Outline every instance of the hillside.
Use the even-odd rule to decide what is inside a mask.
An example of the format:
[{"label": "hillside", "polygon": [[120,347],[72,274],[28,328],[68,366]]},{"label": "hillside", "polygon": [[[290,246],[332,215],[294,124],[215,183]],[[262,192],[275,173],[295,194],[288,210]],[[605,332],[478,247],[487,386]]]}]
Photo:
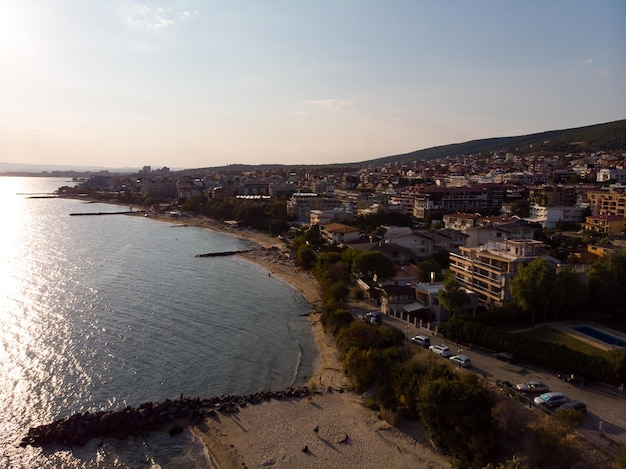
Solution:
[{"label": "hillside", "polygon": [[366,161],[358,164],[371,164],[402,163],[420,160],[429,160],[453,156],[488,153],[496,151],[511,152],[518,154],[546,154],[609,151],[625,150],[626,146],[626,119],[618,121],[562,130],[556,130],[514,137],[506,137],[482,139],[461,143],[439,146],[403,154],[384,157]]}]

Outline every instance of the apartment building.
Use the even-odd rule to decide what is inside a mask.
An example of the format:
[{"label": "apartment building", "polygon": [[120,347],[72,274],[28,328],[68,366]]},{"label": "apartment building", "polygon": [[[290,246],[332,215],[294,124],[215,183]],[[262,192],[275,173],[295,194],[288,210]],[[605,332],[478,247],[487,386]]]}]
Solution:
[{"label": "apartment building", "polygon": [[428,212],[437,211],[449,212],[462,211],[478,212],[487,210],[488,204],[488,199],[486,191],[478,187],[472,188],[468,187],[456,188],[433,187],[419,191],[415,196],[413,214],[416,218],[423,219]]},{"label": "apartment building", "polygon": [[562,185],[544,185],[531,188],[529,194],[528,200],[531,205],[535,204],[542,206],[575,205],[577,201],[578,193],[578,188],[574,185]]},{"label": "apartment building", "polygon": [[534,204],[530,206],[530,213],[526,220],[540,224],[543,228],[550,229],[555,228],[559,222],[566,223],[579,223],[583,221],[586,207],[578,206],[549,206]]},{"label": "apartment building", "polygon": [[591,230],[602,234],[611,235],[615,235],[622,234],[626,228],[626,218],[615,215],[603,214],[599,215],[586,217],[585,221],[582,225],[583,229]]},{"label": "apartment building", "polygon": [[609,189],[611,190],[589,191],[587,194],[587,200],[590,206],[593,215],[600,215],[605,214],[618,216],[626,219],[626,190]]},{"label": "apartment building", "polygon": [[342,206],[341,201],[333,197],[320,196],[315,193],[294,193],[287,203],[287,211],[289,215],[294,217],[297,221],[309,223],[310,219],[310,210],[316,210],[326,211],[339,208]]},{"label": "apartment building", "polygon": [[484,305],[500,305],[511,299],[509,290],[511,281],[517,273],[520,265],[528,264],[539,256],[555,264],[559,261],[549,256],[549,250],[546,245],[538,241],[530,239],[491,241],[476,247],[460,247],[460,253],[450,252],[450,269],[454,276],[461,286],[472,292],[476,293],[479,302]]}]

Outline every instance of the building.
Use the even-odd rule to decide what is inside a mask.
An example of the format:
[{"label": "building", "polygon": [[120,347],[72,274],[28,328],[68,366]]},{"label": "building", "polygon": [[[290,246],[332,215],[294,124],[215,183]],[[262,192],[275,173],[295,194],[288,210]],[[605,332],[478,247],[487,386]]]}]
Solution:
[{"label": "building", "polygon": [[531,187],[528,199],[531,205],[535,204],[545,206],[569,205],[573,205],[577,202],[578,192],[578,187],[574,185],[544,185],[532,188]]},{"label": "building", "polygon": [[358,240],[360,235],[360,231],[358,228],[338,223],[331,223],[324,225],[320,225],[320,235],[330,244],[343,244],[353,242]]},{"label": "building", "polygon": [[584,218],[584,214],[587,208],[582,206],[548,206],[534,204],[530,206],[530,213],[526,220],[530,222],[539,223],[544,229],[551,229],[556,227],[559,223],[576,224],[581,223]]},{"label": "building", "polygon": [[337,209],[342,207],[341,201],[333,197],[321,196],[315,193],[294,193],[287,203],[287,211],[289,215],[294,217],[297,221],[309,223],[310,219],[310,210],[319,210],[324,211]]},{"label": "building", "polygon": [[623,184],[626,183],[626,169],[608,168],[603,168],[598,171],[596,178],[597,182],[604,182],[613,181],[618,182]]},{"label": "building", "polygon": [[541,242],[530,239],[492,241],[476,247],[460,247],[460,253],[450,252],[450,269],[457,281],[467,290],[476,293],[481,305],[500,305],[511,299],[509,289],[511,281],[517,273],[520,265],[527,264],[540,257],[557,264],[558,260],[550,257],[548,247]]},{"label": "building", "polygon": [[471,187],[454,188],[434,187],[418,191],[420,192],[415,195],[413,216],[419,219],[424,219],[427,213],[432,212],[446,212],[465,211],[478,212],[487,210],[488,204],[488,200],[486,191],[479,187],[469,188]]},{"label": "building", "polygon": [[[531,222],[515,217],[493,217],[489,223],[481,223],[474,227],[466,229],[465,233],[468,237],[464,245],[468,247],[475,247],[485,244],[490,241],[498,241],[512,239],[532,239],[536,230],[541,229],[541,224]],[[488,218],[482,221],[488,221]]]},{"label": "building", "polygon": [[415,302],[415,289],[410,286],[404,286],[386,285],[377,289],[379,294],[380,308],[383,313],[388,315],[397,316],[401,311],[403,306]]},{"label": "building", "polygon": [[155,177],[148,180],[143,180],[141,184],[141,194],[144,196],[148,196],[158,198],[176,198],[178,195],[177,181],[173,179],[160,177]]},{"label": "building", "polygon": [[613,235],[623,234],[626,227],[626,218],[620,216],[605,214],[586,217],[585,221],[582,225],[583,229],[595,231],[602,234]]},{"label": "building", "polygon": [[451,214],[447,214],[443,216],[443,221],[445,228],[452,229],[463,232],[468,228],[476,226],[477,222],[481,217],[481,215],[477,213],[467,213],[458,212]]},{"label": "building", "polygon": [[593,215],[599,215],[606,214],[619,216],[626,219],[626,191],[611,189],[612,190],[592,191],[587,192],[587,199]]}]

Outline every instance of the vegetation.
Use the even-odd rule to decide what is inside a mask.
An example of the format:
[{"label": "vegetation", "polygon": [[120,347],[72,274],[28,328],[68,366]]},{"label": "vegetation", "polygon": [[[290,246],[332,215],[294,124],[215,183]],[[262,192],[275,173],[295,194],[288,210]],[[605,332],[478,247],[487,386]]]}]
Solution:
[{"label": "vegetation", "polygon": [[569,153],[584,151],[604,151],[619,150],[623,148],[626,141],[626,119],[613,122],[571,129],[551,131],[515,137],[492,138],[469,141],[464,143],[445,145],[387,157],[360,163],[361,165],[373,163],[379,164],[408,163],[418,160],[434,160],[456,155],[485,154],[496,152],[515,152],[521,154]]},{"label": "vegetation", "polygon": [[510,288],[510,292],[513,299],[520,307],[523,311],[530,311],[533,324],[535,321],[535,313],[539,311],[543,312],[545,322],[547,313],[551,300],[551,294],[554,290],[556,282],[556,270],[542,258],[538,258],[526,265],[520,265],[518,272],[511,282]]},{"label": "vegetation", "polygon": [[442,306],[452,313],[460,313],[464,306],[470,303],[469,295],[467,293],[450,273],[448,273],[444,281],[444,288],[440,290],[439,297]]},{"label": "vegetation", "polygon": [[[577,424],[577,416],[569,413],[560,414],[556,420],[528,413],[512,401],[488,389],[485,382],[476,374],[461,372],[444,361],[434,360],[430,354],[407,344],[402,331],[355,320],[345,305],[349,294],[350,280],[354,274],[363,271],[382,273],[374,258],[354,250],[332,249],[325,251],[310,248],[315,241],[314,234],[305,233],[292,241],[292,247],[300,250],[304,245],[315,257],[305,259],[321,286],[323,293],[322,320],[325,330],[335,335],[345,372],[352,378],[355,389],[370,391],[367,407],[398,413],[409,419],[421,420],[434,443],[448,455],[455,468],[499,468],[562,467],[563,463],[572,464],[585,459],[584,448],[574,444],[568,434]],[[536,349],[537,354],[531,358],[540,363],[539,357],[544,357],[548,366],[565,370],[576,364],[578,370],[590,378],[607,376],[618,371],[614,376],[623,376],[626,353],[594,357],[558,344],[551,345],[522,335],[507,334],[457,313],[445,326],[451,339],[484,344],[495,349],[517,352]],[[467,300],[452,278],[447,278],[443,302],[447,302],[449,310],[458,311]]]},{"label": "vegetation", "polygon": [[616,314],[624,319],[626,311],[626,280],[626,248],[622,248],[621,250],[606,254],[598,258],[592,265],[588,275],[590,296],[592,304],[596,305],[603,310],[618,313]]},{"label": "vegetation", "polygon": [[522,199],[513,203],[511,207],[511,215],[515,215],[522,218],[530,216],[530,205],[527,199]]}]

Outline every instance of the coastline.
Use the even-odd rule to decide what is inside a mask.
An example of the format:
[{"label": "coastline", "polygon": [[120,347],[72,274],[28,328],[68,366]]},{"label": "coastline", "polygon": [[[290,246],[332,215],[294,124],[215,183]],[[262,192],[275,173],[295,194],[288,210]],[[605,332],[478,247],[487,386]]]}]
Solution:
[{"label": "coastline", "polygon": [[[403,422],[397,427],[392,426],[364,406],[365,397],[349,392],[349,381],[344,373],[334,339],[323,331],[319,311],[308,314],[314,340],[318,348],[318,359],[308,386],[313,392],[310,397],[299,399],[274,400],[239,408],[236,412],[226,414],[218,413],[189,428],[202,441],[219,469],[266,467],[283,468],[358,467],[365,468],[398,467],[451,468],[447,458],[433,449],[421,424],[414,422]],[[232,228],[216,221],[198,217],[178,220],[164,216],[152,217],[153,220],[205,228],[256,243],[257,249],[237,255],[266,269],[269,275],[275,275],[292,285],[315,307],[321,298],[318,282],[312,275],[292,264],[283,253],[285,246],[281,240],[259,232]]]}]

